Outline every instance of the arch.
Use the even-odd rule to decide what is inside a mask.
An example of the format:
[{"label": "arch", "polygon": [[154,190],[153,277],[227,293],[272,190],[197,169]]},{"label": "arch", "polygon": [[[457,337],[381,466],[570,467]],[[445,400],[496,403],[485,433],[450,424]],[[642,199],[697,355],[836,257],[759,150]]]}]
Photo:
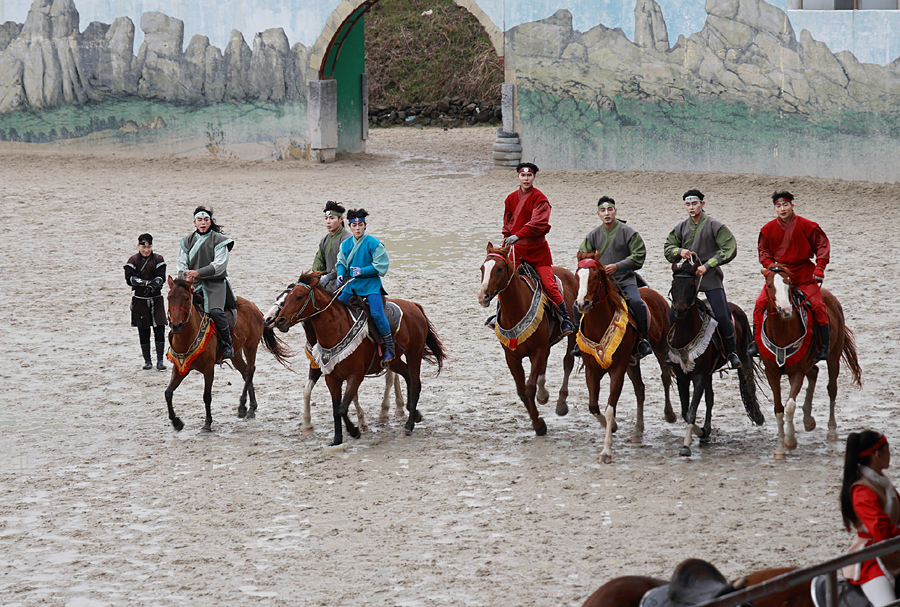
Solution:
[{"label": "arch", "polygon": [[[319,79],[336,36],[341,29],[360,7],[369,7],[376,4],[379,0],[343,0],[328,18],[322,32],[311,49],[307,76],[310,81]],[[502,31],[497,27],[486,13],[476,4],[475,0],[454,0],[454,3],[470,12],[482,26],[501,60],[504,56],[504,36]]]}]

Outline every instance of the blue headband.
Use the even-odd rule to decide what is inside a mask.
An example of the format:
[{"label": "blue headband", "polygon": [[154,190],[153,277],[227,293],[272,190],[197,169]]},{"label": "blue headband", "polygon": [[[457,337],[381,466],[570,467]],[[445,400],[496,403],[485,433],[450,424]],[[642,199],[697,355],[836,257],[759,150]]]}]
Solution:
[{"label": "blue headband", "polygon": [[357,223],[366,223],[366,221],[364,217],[356,217],[348,219],[348,223],[350,224]]}]

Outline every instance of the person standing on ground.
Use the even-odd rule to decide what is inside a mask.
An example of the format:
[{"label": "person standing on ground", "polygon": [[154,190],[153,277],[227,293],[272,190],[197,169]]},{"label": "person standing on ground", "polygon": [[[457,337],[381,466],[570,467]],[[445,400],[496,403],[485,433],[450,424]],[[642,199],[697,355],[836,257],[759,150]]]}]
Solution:
[{"label": "person standing on ground", "polygon": [[504,209],[502,233],[504,237],[503,245],[511,245],[510,257],[517,267],[523,260],[533,266],[540,278],[544,291],[556,307],[562,318],[561,332],[563,336],[570,334],[574,329],[563,295],[557,286],[552,269],[552,255],[545,237],[551,228],[549,222],[551,207],[547,197],[533,185],[538,168],[534,163],[520,163],[516,168],[519,184],[519,188],[507,196],[504,203]]},{"label": "person standing on ground", "polygon": [[[858,433],[849,433],[847,440],[842,487],[840,497],[841,511],[845,528],[849,532],[856,531],[857,535],[851,547],[851,552],[884,540],[900,536],[900,496],[884,472],[890,465],[890,451],[885,435],[871,430]],[[844,574],[850,584],[859,586],[874,607],[881,607],[896,600],[895,581],[900,571],[900,551],[844,568]]]},{"label": "person standing on ground", "polygon": [[370,314],[384,342],[383,366],[387,365],[395,356],[395,346],[389,323],[384,310],[383,297],[387,295],[383,287],[381,279],[389,270],[389,258],[383,243],[373,236],[366,233],[368,212],[364,209],[352,209],[347,212],[347,221],[353,237],[341,243],[340,252],[337,259],[337,272],[336,284],[338,288],[347,283],[338,298],[345,305],[354,294],[364,298],[368,301]]},{"label": "person standing on ground", "polygon": [[[821,286],[824,280],[826,267],[830,259],[830,241],[817,223],[800,216],[794,212],[794,197],[789,191],[774,192],[772,197],[776,218],[765,224],[760,231],[758,242],[759,260],[766,274],[775,263],[783,266],[791,275],[791,284],[803,292],[811,305],[813,318],[818,328],[821,339],[817,359],[821,361],[827,360],[830,347],[830,325],[826,307],[821,296]],[[755,340],[757,329],[761,330],[768,298],[765,285],[755,303],[753,318],[754,339],[749,349],[751,356],[759,356],[758,347]]]},{"label": "person standing on ground", "polygon": [[351,238],[350,230],[345,229],[343,217],[346,209],[337,202],[327,201],[324,211],[325,217],[325,227],[328,232],[320,241],[317,253],[313,261],[312,270],[323,273],[319,280],[319,286],[333,295],[337,287],[336,282],[336,265],[341,245],[346,239]]},{"label": "person standing on ground", "polygon": [[[600,260],[606,272],[619,286],[626,298],[629,308],[635,319],[640,335],[638,346],[638,359],[653,353],[648,338],[648,324],[647,309],[642,300],[634,272],[642,267],[646,256],[646,247],[640,234],[623,220],[617,219],[617,209],[615,200],[607,195],[598,200],[598,215],[603,223],[588,233],[579,248],[579,252],[588,253],[600,251]],[[580,321],[576,311],[576,323]]]},{"label": "person standing on ground", "polygon": [[176,265],[179,277],[193,281],[193,292],[203,297],[204,310],[215,323],[217,336],[222,345],[222,360],[229,359],[234,356],[231,331],[223,309],[227,306],[231,308],[236,307],[236,301],[227,277],[227,268],[230,250],[234,247],[234,241],[225,235],[222,227],[213,220],[213,210],[201,205],[194,210],[194,221],[195,231],[180,240],[180,248]]},{"label": "person standing on ground", "polygon": [[[701,278],[699,288],[706,296],[713,314],[717,322],[717,328],[722,339],[726,357],[731,368],[736,369],[742,365],[736,353],[735,332],[724,288],[724,275],[721,267],[734,259],[737,253],[737,244],[732,232],[721,222],[708,215],[704,210],[705,202],[703,193],[692,188],[683,195],[684,205],[689,217],[676,225],[667,237],[664,247],[665,258],[672,264],[697,256],[701,265],[696,269],[696,275]],[[674,320],[674,308],[670,312],[670,319]]]},{"label": "person standing on ground", "polygon": [[148,233],[143,233],[138,238],[138,252],[130,257],[125,264],[124,269],[126,283],[132,288],[131,317],[131,325],[137,327],[144,361],[143,370],[152,370],[150,334],[152,328],[155,339],[157,358],[156,368],[161,371],[167,370],[164,361],[165,354],[166,308],[161,292],[166,277],[166,264],[162,255],[153,252],[153,237]]}]

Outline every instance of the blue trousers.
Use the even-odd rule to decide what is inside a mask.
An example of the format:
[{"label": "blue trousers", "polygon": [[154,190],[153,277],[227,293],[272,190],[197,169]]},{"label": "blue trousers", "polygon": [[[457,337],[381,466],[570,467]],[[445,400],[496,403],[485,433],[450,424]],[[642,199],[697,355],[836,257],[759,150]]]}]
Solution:
[{"label": "blue trousers", "polygon": [[[734,335],[734,330],[730,310],[726,298],[724,288],[719,288],[704,292],[712,312],[718,324],[717,329],[724,338],[730,337]],[[670,322],[674,322],[674,308],[670,308]]]},{"label": "blue trousers", "polygon": [[[381,335],[387,335],[391,334],[389,322],[384,311],[382,297],[381,293],[376,293],[371,295],[365,296],[368,302],[371,316]],[[353,294],[349,290],[345,290],[337,297],[345,305]]]}]

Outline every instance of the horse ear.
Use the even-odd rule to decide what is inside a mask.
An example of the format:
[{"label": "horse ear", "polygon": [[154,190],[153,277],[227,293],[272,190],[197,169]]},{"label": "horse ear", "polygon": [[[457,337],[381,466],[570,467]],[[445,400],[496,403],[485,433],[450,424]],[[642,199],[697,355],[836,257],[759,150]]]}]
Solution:
[{"label": "horse ear", "polygon": [[489,241],[487,244],[486,251],[487,253],[491,253],[494,248],[491,242]]},{"label": "horse ear", "polygon": [[595,251],[594,251],[591,256],[599,263],[600,261],[600,257],[601,255],[599,250]]},{"label": "horse ear", "polygon": [[173,288],[174,284],[173,278],[170,276],[168,276],[168,285],[170,289]]},{"label": "horse ear", "polygon": [[676,261],[674,264],[673,262],[671,268],[673,273],[674,273],[678,272],[679,268],[679,265]]},{"label": "horse ear", "polygon": [[584,252],[580,251],[577,252],[577,253],[577,260],[580,261],[587,255]]}]

